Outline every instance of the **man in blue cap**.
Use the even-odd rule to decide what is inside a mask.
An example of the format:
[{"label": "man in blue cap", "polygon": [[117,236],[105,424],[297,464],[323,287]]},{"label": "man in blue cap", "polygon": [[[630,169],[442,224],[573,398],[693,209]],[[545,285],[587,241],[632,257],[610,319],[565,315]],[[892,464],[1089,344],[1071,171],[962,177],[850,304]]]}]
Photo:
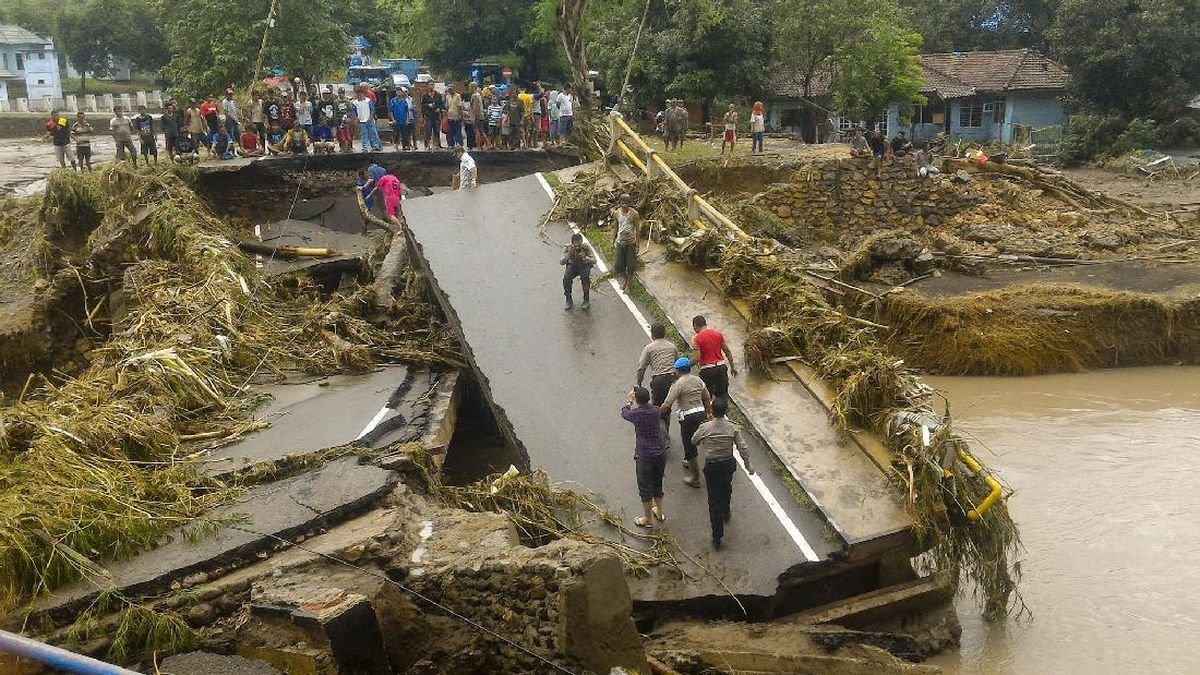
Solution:
[{"label": "man in blue cap", "polygon": [[679,375],[668,391],[666,398],[659,408],[660,414],[670,412],[675,404],[679,421],[680,433],[684,449],[684,467],[688,474],[682,482],[692,487],[700,487],[699,467],[696,458],[698,453],[692,437],[702,422],[711,417],[712,398],[703,381],[698,376],[691,374],[692,362],[686,357],[681,357],[673,364]]}]

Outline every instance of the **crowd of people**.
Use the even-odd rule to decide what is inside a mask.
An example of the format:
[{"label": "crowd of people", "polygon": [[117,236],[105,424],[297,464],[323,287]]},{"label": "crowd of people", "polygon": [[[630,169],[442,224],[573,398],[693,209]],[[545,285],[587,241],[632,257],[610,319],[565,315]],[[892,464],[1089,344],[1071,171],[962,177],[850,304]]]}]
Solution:
[{"label": "crowd of people", "polygon": [[[666,338],[665,328],[661,323],[650,326],[651,342],[644,347],[638,359],[635,383],[620,414],[635,427],[635,480],[644,512],[633,521],[637,527],[651,528],[666,521],[663,484],[670,442],[671,412],[677,419],[683,452],[684,484],[697,488],[706,486],[713,547],[721,549],[726,525],[731,519],[732,478],[736,470],[735,450],[740,454],[749,474],[755,473],[743,436],[735,424],[727,419],[729,377],[738,375],[732,353],[722,333],[708,326],[705,316],[693,317],[694,334],[691,355],[680,354],[676,343]],[[636,267],[636,233],[642,221],[628,194],[622,194],[611,214],[614,221],[615,272],[625,290]],[[573,310],[573,281],[579,278],[583,295],[582,310],[590,308],[591,270],[597,261],[580,233],[574,233],[562,253],[560,264],[565,267],[563,282],[566,310]],[[703,481],[699,461],[701,452],[704,456]],[[648,389],[644,385],[647,373],[650,377]]]},{"label": "crowd of people", "polygon": [[[451,148],[508,149],[544,147],[566,143],[571,135],[578,101],[569,84],[550,88],[540,82],[531,84],[468,84],[462,92],[457,84],[447,83],[443,92],[430,85],[416,99],[407,87],[376,90],[364,84],[347,89],[327,85],[320,91],[297,80],[291,88],[272,87],[248,101],[238,101],[231,87],[220,100],[210,95],[202,101],[169,99],[157,121],[142,105],[133,119],[116,107],[107,129],[116,144],[117,161],[158,161],[160,133],[167,158],[178,163],[195,163],[204,156],[217,159],[271,155],[328,154],[354,152],[356,140],[362,153],[382,150],[381,125],[386,124],[395,150],[417,150],[421,140],[426,150]],[[61,167],[90,168],[92,128],[84,112],[72,124],[53,110],[46,127]]]}]

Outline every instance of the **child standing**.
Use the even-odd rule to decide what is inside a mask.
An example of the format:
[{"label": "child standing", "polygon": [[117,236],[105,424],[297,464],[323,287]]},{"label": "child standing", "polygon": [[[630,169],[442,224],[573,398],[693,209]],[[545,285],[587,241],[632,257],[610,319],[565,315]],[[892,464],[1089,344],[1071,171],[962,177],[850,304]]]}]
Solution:
[{"label": "child standing", "polygon": [[75,137],[76,145],[76,156],[79,164],[79,168],[83,170],[85,166],[88,171],[92,170],[91,157],[92,159],[91,138],[93,131],[92,125],[87,121],[85,112],[79,112],[76,121],[71,128],[71,134]]}]

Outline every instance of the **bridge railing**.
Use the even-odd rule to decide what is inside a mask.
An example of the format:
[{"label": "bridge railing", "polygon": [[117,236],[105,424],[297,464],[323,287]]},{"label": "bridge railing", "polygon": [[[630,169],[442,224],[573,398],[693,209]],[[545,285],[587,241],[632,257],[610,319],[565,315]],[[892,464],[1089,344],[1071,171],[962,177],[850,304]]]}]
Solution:
[{"label": "bridge railing", "polygon": [[35,661],[55,670],[76,675],[138,675],[135,671],[129,670],[13,633],[0,630],[0,652],[28,660]]},{"label": "bridge railing", "polygon": [[[652,149],[618,114],[609,117],[612,143],[631,163],[649,178],[653,178],[660,174],[667,177],[687,197],[689,219],[695,227],[702,229],[715,226],[726,229],[739,239],[747,241],[752,238],[727,217],[705,200],[662,159],[657,150]],[[1002,487],[969,452],[959,446],[956,457],[973,473],[981,477],[989,489],[989,494],[967,514],[971,521],[977,521],[1002,496]]]},{"label": "bridge railing", "polygon": [[[689,218],[694,226],[705,229],[711,225],[726,229],[739,239],[746,241],[752,239],[744,231],[702,197],[670,167],[668,163],[652,148],[619,116],[610,116],[610,130],[614,145],[629,159],[631,163],[650,178],[662,175],[668,178],[687,198]],[[633,143],[636,151],[627,143],[626,139]]]}]

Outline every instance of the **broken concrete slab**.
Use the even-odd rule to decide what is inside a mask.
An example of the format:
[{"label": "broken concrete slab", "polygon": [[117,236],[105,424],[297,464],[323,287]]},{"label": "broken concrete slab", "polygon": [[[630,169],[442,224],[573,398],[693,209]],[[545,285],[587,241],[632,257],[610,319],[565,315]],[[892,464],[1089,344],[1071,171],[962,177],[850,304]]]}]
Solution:
[{"label": "broken concrete slab", "polygon": [[[304,270],[313,271],[318,268],[350,271],[361,268],[363,261],[373,257],[386,241],[387,234],[376,230],[363,235],[360,229],[353,231],[328,227],[323,224],[294,218],[255,226],[260,242],[270,246],[292,246],[304,248],[327,248],[333,250],[334,255],[322,257],[301,257],[288,260],[281,257],[257,256],[256,260],[261,261],[268,275],[277,275]],[[353,214],[357,218],[357,207]]]},{"label": "broken concrete slab", "polygon": [[[912,523],[894,489],[887,484],[886,476],[853,437],[839,432],[829,421],[827,409],[785,365],[777,365],[769,377],[748,372],[730,380],[730,394],[754,428],[809,496],[829,523],[851,547],[880,542],[884,548],[909,542]],[[722,332],[736,354],[750,331],[747,320],[701,272],[681,263],[666,261],[662,248],[656,247],[642,258],[638,277],[675,323],[681,334],[690,339],[694,333],[685,321],[698,314],[706,315],[709,324]]]},{"label": "broken concrete slab", "polygon": [[266,662],[233,655],[234,656],[221,655],[205,652],[191,652],[167,657],[160,665],[161,672],[176,675],[280,675],[281,671]]},{"label": "broken concrete slab", "polygon": [[[267,590],[253,593],[250,608],[251,615],[259,622],[272,625],[311,645],[319,645],[330,652],[340,672],[359,673],[363,675],[390,675],[392,671],[387,659],[380,627],[373,604],[366,596],[343,589],[314,585],[308,580],[297,580],[296,583],[274,586]],[[253,631],[260,634],[264,627],[258,625]]]},{"label": "broken concrete slab", "polygon": [[386,366],[366,375],[340,375],[294,384],[272,385],[261,389],[273,400],[255,415],[256,419],[270,422],[271,426],[218,449],[201,458],[208,473],[222,476],[260,462],[277,462],[288,458],[359,441],[363,447],[379,448],[395,442],[418,441],[426,432],[433,393],[443,378],[443,374],[422,370],[411,370],[403,366]]},{"label": "broken concrete slab", "polygon": [[[199,583],[207,579],[207,572],[240,564],[252,559],[259,553],[277,548],[281,541],[326,528],[368,507],[392,490],[398,480],[396,473],[360,463],[357,457],[345,457],[305,474],[251,489],[240,502],[220,508],[210,514],[213,521],[222,523],[215,533],[192,541],[183,532],[177,532],[160,546],[130,559],[106,564],[116,589],[132,597],[159,591],[178,581]],[[60,590],[36,604],[35,609],[53,614],[73,608],[94,598],[100,591],[93,582],[84,580]]]},{"label": "broken concrete slab", "polygon": [[[628,393],[638,355],[649,338],[638,321],[620,301],[597,288],[590,310],[563,312],[559,244],[568,241],[571,232],[563,222],[538,227],[552,202],[535,176],[484,186],[476,190],[441,194],[405,202],[405,216],[414,262],[425,271],[450,323],[458,333],[481,390],[507,440],[528,459],[527,468],[543,466],[553,478],[578,491],[592,494],[603,507],[630,519],[641,511],[633,475],[632,430],[617,414]],[[725,549],[713,551],[707,518],[672,517],[664,527],[698,563],[682,562],[695,581],[658,579],[634,588],[636,600],[674,601],[705,596],[726,597],[731,593],[769,597],[775,593],[779,576],[796,564],[812,564],[827,557],[836,547],[823,539],[824,521],[797,505],[778,476],[766,470],[755,480],[739,472],[733,492],[733,509],[737,523],[728,534]],[[677,456],[668,462],[665,490],[669,513],[706,514],[705,493],[682,485]],[[536,330],[514,333],[514,327],[537,326]],[[463,246],[463,240],[483,242],[481,246]],[[814,549],[810,563],[804,547]]]}]

